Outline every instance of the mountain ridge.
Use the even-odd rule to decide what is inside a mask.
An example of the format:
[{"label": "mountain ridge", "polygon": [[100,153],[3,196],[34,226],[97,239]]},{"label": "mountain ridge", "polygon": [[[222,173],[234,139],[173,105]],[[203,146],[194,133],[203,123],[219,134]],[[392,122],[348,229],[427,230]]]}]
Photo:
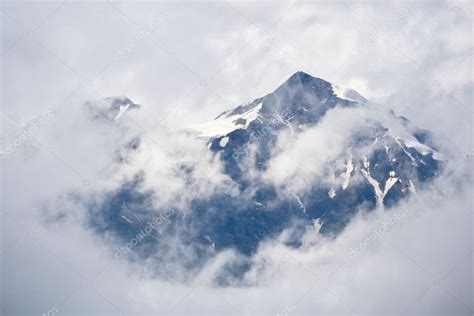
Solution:
[{"label": "mountain ridge", "polygon": [[[185,129],[197,132],[197,135],[203,137],[211,137],[222,136],[244,126],[248,128],[248,119],[245,115],[261,104],[261,109],[258,110],[258,114],[265,117],[272,116],[278,117],[278,112],[284,116],[290,110],[283,105],[295,103],[287,100],[297,98],[304,104],[300,108],[298,115],[303,116],[311,115],[316,116],[321,116],[324,112],[342,102],[345,106],[354,106],[367,103],[369,101],[354,90],[334,85],[329,82],[319,78],[314,77],[302,71],[298,71],[292,75],[283,83],[272,92],[264,96],[225,111],[218,115],[213,121],[189,126]],[[320,103],[321,108],[312,107],[316,103]],[[344,98],[343,94],[351,94],[350,98]],[[313,93],[307,91],[308,87],[314,90]],[[256,116],[252,116],[252,121],[256,119]],[[213,122],[222,127],[214,126]],[[234,116],[232,120],[228,120],[231,116]],[[325,97],[325,102],[318,102],[324,99]]]}]

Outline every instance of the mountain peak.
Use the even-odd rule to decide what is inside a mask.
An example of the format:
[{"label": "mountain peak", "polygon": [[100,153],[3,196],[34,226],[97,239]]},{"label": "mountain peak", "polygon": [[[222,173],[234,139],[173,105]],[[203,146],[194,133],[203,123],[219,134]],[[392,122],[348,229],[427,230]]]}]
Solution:
[{"label": "mountain peak", "polygon": [[285,120],[285,124],[291,123],[296,127],[304,125],[314,125],[324,116],[327,111],[339,105],[346,107],[358,106],[367,102],[367,100],[354,90],[344,88],[333,84],[320,78],[314,77],[302,71],[298,71],[292,75],[274,91],[265,96],[244,104],[240,105],[232,110],[225,111],[218,116],[213,121],[202,124],[189,126],[187,129],[197,131],[199,136],[204,137],[212,137],[225,135],[237,129],[247,129],[253,121],[260,117],[266,120],[278,118]]},{"label": "mountain peak", "polygon": [[87,102],[85,104],[89,115],[92,119],[96,120],[117,121],[126,111],[130,110],[139,109],[141,106],[138,104],[134,103],[131,99],[126,96],[113,96],[98,100]]},{"label": "mountain peak", "polygon": [[315,93],[325,98],[329,95],[333,95],[342,100],[359,103],[366,103],[369,101],[356,91],[352,89],[333,84],[323,79],[315,77],[303,71],[298,71],[292,75],[281,85],[276,89],[274,93],[285,94],[289,91],[293,94],[298,91],[302,90],[311,93]]},{"label": "mountain peak", "polygon": [[307,77],[314,78],[314,77],[303,71],[299,71],[295,72],[292,76],[291,75],[289,79],[294,78],[303,78]]},{"label": "mountain peak", "polygon": [[285,86],[306,85],[313,82],[313,83],[318,82],[321,84],[329,86],[331,84],[330,83],[322,79],[315,77],[314,77],[307,73],[302,71],[297,71],[297,72],[290,76],[281,86]]}]

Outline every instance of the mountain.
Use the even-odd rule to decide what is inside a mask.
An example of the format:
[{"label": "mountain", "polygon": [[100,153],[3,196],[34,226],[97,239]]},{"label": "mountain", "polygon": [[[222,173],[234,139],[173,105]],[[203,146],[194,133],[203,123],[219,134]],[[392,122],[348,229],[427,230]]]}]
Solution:
[{"label": "mountain", "polygon": [[107,121],[111,121],[111,122],[119,120],[125,112],[132,110],[136,110],[140,108],[140,105],[136,104],[127,97],[125,96],[120,96],[116,97],[110,97],[85,103],[85,108],[89,116],[92,120]]},{"label": "mountain", "polygon": [[213,121],[199,125],[188,127],[197,131],[198,135],[204,137],[212,137],[225,135],[237,129],[247,129],[258,117],[258,121],[278,119],[280,123],[285,123],[306,124],[315,124],[329,109],[333,108],[337,105],[346,106],[355,106],[366,103],[368,101],[354,90],[346,89],[329,83],[321,79],[315,78],[303,72],[298,72],[293,75],[283,84],[273,92],[261,98],[256,99],[252,102],[239,106],[235,109],[223,112]]},{"label": "mountain", "polygon": [[[439,169],[442,158],[438,152],[424,143],[429,140],[429,131],[416,129],[412,134],[408,127],[409,121],[405,118],[396,116],[391,112],[392,119],[401,122],[405,130],[391,130],[383,126],[381,122],[373,121],[353,135],[348,144],[348,150],[341,155],[345,158],[340,186],[330,188],[328,192],[317,192],[319,188],[315,188],[300,200],[306,200],[305,208],[308,212],[313,213],[312,217],[319,218],[317,205],[327,205],[327,215],[322,218],[327,227],[333,225],[323,218],[332,217],[332,204],[337,204],[335,218],[339,217],[341,204],[355,212],[356,206],[368,202],[380,208],[393,205],[410,192],[415,192],[417,186],[432,179]],[[298,133],[314,126],[324,117],[327,111],[336,107],[347,108],[367,107],[369,103],[366,99],[354,90],[339,87],[321,79],[315,78],[303,72],[297,72],[272,93],[219,115],[214,121],[190,127],[196,131],[198,136],[209,138],[211,150],[221,155],[226,171],[237,182],[246,185],[241,175],[245,174],[240,163],[248,154],[249,144],[257,143],[256,168],[265,169],[281,130],[289,129]],[[330,201],[326,198],[314,198],[320,195],[328,195]],[[351,185],[358,177],[364,180]]]},{"label": "mountain", "polygon": [[[289,135],[290,145],[322,124],[333,113],[354,115],[377,107],[354,90],[343,88],[302,72],[297,72],[271,93],[218,115],[213,121],[188,127],[187,131],[196,136],[196,141],[206,141],[209,151],[222,162],[223,170],[238,188],[239,195],[217,190],[212,196],[198,197],[192,200],[184,214],[177,204],[167,218],[168,224],[153,239],[140,244],[140,255],[146,258],[153,255],[164,261],[179,258],[186,269],[197,270],[211,257],[222,250],[233,249],[248,259],[257,249],[262,240],[273,238],[290,229],[287,244],[299,248],[303,243],[302,237],[308,229],[315,229],[325,236],[336,236],[360,209],[381,211],[393,206],[430,183],[439,173],[444,163],[442,157],[431,145],[432,141],[429,131],[414,128],[406,118],[398,117],[391,111],[380,116],[351,117],[351,122],[359,123],[348,129],[345,121],[336,117],[334,129],[336,133],[347,134],[341,151],[321,162],[323,173],[312,170],[311,160],[324,155],[325,148],[311,152],[314,157],[290,157],[298,168],[281,183],[269,181],[266,175],[271,171],[274,160],[286,151],[279,146],[283,135]],[[142,178],[138,175],[133,181],[110,193],[102,204],[94,206],[90,223],[101,233],[116,233],[125,241],[134,236],[150,219],[150,215],[143,210],[151,208],[153,196],[138,190]],[[250,261],[243,260],[237,265],[228,267],[226,274],[237,278],[248,269]],[[179,236],[181,247],[171,246],[164,236]],[[181,166],[187,175],[193,172],[193,164]],[[119,106],[131,103],[123,98]],[[298,163],[299,158],[307,163]],[[109,117],[116,115],[116,110]]]}]

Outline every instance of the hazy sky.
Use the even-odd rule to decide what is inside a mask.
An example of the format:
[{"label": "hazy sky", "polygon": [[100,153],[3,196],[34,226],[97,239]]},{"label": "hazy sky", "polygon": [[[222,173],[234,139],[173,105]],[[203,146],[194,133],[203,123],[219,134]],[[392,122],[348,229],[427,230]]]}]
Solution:
[{"label": "hazy sky", "polygon": [[[15,151],[2,156],[2,249],[2,307],[7,314],[42,314],[57,308],[56,315],[121,313],[250,314],[292,315],[312,314],[316,311],[341,314],[417,313],[467,314],[472,307],[472,164],[473,132],[472,31],[473,3],[469,1],[365,1],[213,2],[191,1],[147,2],[115,1],[103,2],[3,1],[1,8],[2,45],[1,50],[2,97],[1,120],[2,148],[17,140]],[[176,128],[211,120],[221,112],[271,92],[298,69],[340,85],[351,87],[383,108],[390,108],[417,124],[434,132],[449,162],[446,174],[436,183],[436,189],[406,203],[409,213],[373,247],[355,258],[350,255],[351,248],[380,225],[384,218],[357,218],[339,238],[308,249],[288,249],[277,242],[262,246],[253,260],[264,260],[270,268],[249,277],[250,288],[231,287],[224,289],[207,288],[204,284],[169,284],[152,278],[145,268],[115,259],[106,241],[83,227],[84,210],[74,209],[71,192],[94,196],[119,184],[119,175],[133,174],[137,169],[108,169],[113,155],[129,135],[144,134],[147,149],[132,159],[148,173],[161,175],[147,186],[165,188],[169,197],[183,189],[179,180],[172,181],[164,170],[176,158],[206,157],[200,145],[156,129],[164,122]],[[116,125],[98,125],[83,118],[83,102],[124,94],[143,107]],[[222,184],[218,168],[200,158],[196,166],[216,185]],[[199,279],[207,281],[221,263],[237,255],[226,251],[205,268]],[[59,207],[69,211],[68,219],[51,223],[45,211]],[[22,141],[21,134],[32,120],[44,119],[36,131]],[[340,126],[351,125],[351,117],[331,118]],[[313,135],[327,137],[338,131],[330,127]],[[316,282],[307,275],[323,276],[324,281]]]}]

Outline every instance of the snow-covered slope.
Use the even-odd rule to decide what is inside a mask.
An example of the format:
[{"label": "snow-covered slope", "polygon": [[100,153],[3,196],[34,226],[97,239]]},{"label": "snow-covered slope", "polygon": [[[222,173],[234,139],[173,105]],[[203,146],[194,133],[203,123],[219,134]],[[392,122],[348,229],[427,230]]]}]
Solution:
[{"label": "snow-covered slope", "polygon": [[337,97],[351,101],[362,103],[366,103],[368,101],[356,91],[348,88],[332,84],[332,88],[334,93]]},{"label": "snow-covered slope", "polygon": [[218,116],[215,120],[197,125],[190,126],[186,129],[196,132],[199,137],[213,137],[226,135],[237,129],[247,129],[251,122],[258,118],[259,112],[262,108],[262,103],[257,104],[251,104],[242,106],[240,111],[231,111],[225,112]]}]

